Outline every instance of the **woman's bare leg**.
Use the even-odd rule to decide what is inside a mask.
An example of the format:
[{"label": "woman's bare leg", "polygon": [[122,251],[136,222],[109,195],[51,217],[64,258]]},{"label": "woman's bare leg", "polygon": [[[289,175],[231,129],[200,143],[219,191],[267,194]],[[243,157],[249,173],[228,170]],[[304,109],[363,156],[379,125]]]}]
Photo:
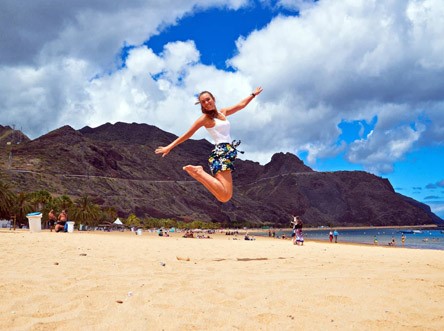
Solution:
[{"label": "woman's bare leg", "polygon": [[187,173],[205,186],[218,200],[222,202],[226,202],[230,200],[233,192],[231,171],[221,171],[217,173],[214,177],[208,173],[204,171],[202,166],[196,166],[188,165],[183,168]]}]

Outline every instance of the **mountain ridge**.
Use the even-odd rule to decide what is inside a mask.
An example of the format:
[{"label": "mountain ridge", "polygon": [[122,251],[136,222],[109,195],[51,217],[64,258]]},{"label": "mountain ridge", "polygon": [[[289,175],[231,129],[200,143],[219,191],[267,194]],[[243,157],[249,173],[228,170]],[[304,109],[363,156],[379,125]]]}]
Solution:
[{"label": "mountain ridge", "polygon": [[125,217],[131,212],[140,217],[171,218],[186,220],[214,221],[226,224],[241,224],[246,222],[258,225],[288,226],[292,215],[301,215],[307,225],[417,225],[437,223],[443,221],[430,211],[430,207],[396,192],[388,180],[362,171],[317,172],[304,164],[296,155],[289,153],[275,153],[269,163],[264,165],[248,160],[236,159],[236,169],[233,173],[234,189],[233,199],[225,204],[218,202],[202,186],[187,175],[181,168],[187,164],[202,165],[207,170],[206,160],[213,145],[205,140],[188,140],[176,148],[165,159],[153,153],[156,147],[170,143],[176,136],[151,125],[119,122],[114,124],[106,123],[96,128],[86,127],[76,130],[69,126],[64,126],[35,139],[11,146],[13,155],[12,162],[7,162],[3,156],[0,167],[16,191],[32,191],[45,189],[56,195],[66,194],[74,198],[88,194],[102,206],[113,206],[117,208],[120,216]]}]

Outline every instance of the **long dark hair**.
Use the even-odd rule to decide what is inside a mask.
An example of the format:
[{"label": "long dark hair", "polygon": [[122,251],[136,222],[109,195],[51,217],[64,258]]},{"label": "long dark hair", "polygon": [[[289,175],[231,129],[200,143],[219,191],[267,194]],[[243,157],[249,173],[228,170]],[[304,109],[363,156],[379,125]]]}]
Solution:
[{"label": "long dark hair", "polygon": [[[204,109],[204,108],[201,104],[201,111],[212,119],[217,118],[218,114],[218,112],[216,108],[212,110],[209,111]],[[198,98],[200,104],[200,97],[204,94],[206,93],[210,95],[210,96],[215,102],[215,99],[212,93],[208,91],[203,91],[199,93]]]}]

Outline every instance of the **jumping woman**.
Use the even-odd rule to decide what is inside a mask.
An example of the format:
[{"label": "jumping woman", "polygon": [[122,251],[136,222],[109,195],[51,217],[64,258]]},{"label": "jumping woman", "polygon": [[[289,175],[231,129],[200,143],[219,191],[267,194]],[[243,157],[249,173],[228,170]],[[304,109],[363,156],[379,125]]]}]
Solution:
[{"label": "jumping woman", "polygon": [[197,119],[186,133],[179,137],[167,146],[163,147],[158,147],[155,151],[156,154],[162,154],[163,158],[175,147],[189,139],[200,127],[205,127],[214,140],[215,146],[210,155],[208,161],[212,175],[204,171],[202,166],[197,166],[189,165],[182,167],[188,174],[201,183],[221,202],[227,202],[231,199],[233,192],[232,174],[231,173],[234,169],[233,163],[237,156],[236,145],[232,141],[230,134],[230,123],[227,117],[246,107],[254,97],[258,95],[262,92],[262,88],[258,87],[249,96],[233,106],[217,110],[216,105],[216,100],[210,92],[204,91],[199,94],[197,103],[201,104],[202,115]]}]

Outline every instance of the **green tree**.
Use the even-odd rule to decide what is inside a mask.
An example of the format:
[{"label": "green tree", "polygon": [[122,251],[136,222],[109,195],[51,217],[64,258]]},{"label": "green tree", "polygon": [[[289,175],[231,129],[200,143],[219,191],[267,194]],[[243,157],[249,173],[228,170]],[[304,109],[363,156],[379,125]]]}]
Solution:
[{"label": "green tree", "polygon": [[117,216],[117,212],[116,208],[112,207],[106,207],[102,209],[100,220],[102,222],[109,221],[107,222],[112,222],[116,220]]},{"label": "green tree", "polygon": [[30,202],[34,209],[34,211],[41,211],[52,201],[52,197],[50,193],[48,191],[44,190],[40,190],[32,193],[29,196]]},{"label": "green tree", "polygon": [[26,215],[31,212],[34,211],[32,205],[30,201],[30,195],[26,193],[22,192],[21,192],[16,195],[16,198],[13,207],[13,212],[16,216],[17,221],[20,222],[25,222],[26,220]]},{"label": "green tree", "polygon": [[162,225],[164,228],[168,228],[177,227],[177,221],[173,219],[163,219]]},{"label": "green tree", "polygon": [[68,210],[73,206],[73,202],[70,197],[66,195],[63,195],[53,199],[52,204],[52,209],[54,209],[59,212],[62,210]]},{"label": "green tree", "polygon": [[76,200],[74,205],[71,209],[69,215],[69,219],[74,221],[78,223],[90,226],[94,226],[97,225],[101,215],[101,211],[99,206],[93,203],[89,197],[86,195]]},{"label": "green tree", "polygon": [[4,218],[9,219],[11,215],[12,212],[13,214],[13,208],[15,200],[15,194],[11,191],[9,186],[8,184],[1,181],[0,182],[0,217]]},{"label": "green tree", "polygon": [[140,227],[141,225],[141,221],[135,214],[131,214],[124,220],[123,221],[124,225],[130,227],[134,226],[135,227]]},{"label": "green tree", "polygon": [[204,228],[204,225],[202,221],[198,221],[196,220],[192,222],[189,225],[190,229],[200,229]]},{"label": "green tree", "polygon": [[189,228],[189,226],[186,222],[182,221],[178,221],[177,224],[177,228],[181,229],[185,229]]}]

